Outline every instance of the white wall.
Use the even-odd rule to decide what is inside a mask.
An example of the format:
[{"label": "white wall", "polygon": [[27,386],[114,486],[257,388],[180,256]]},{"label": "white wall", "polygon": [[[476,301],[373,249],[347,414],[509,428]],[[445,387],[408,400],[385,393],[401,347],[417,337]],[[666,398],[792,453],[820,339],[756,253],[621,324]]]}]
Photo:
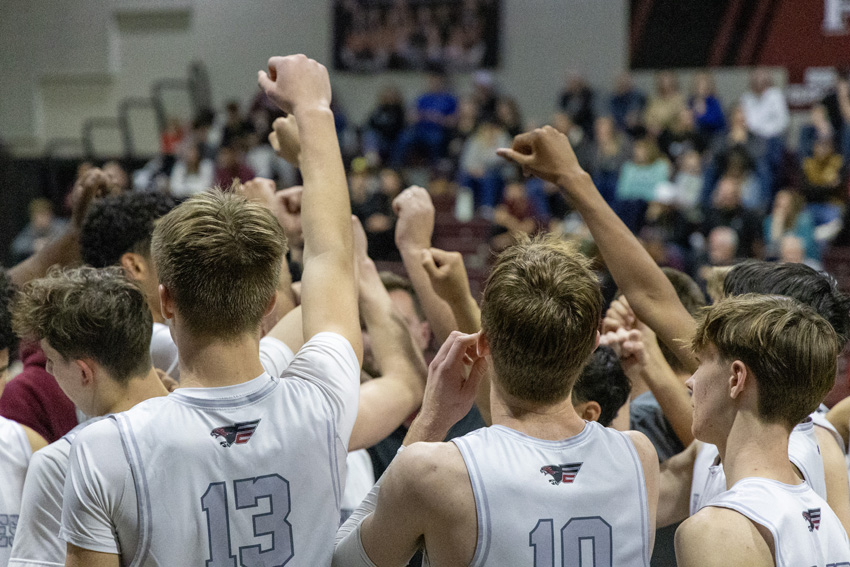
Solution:
[{"label": "white wall", "polygon": [[[256,74],[270,55],[303,52],[327,64],[331,62],[331,0],[0,0],[0,99],[0,136],[20,151],[38,151],[47,138],[78,137],[84,119],[94,116],[114,116],[121,97],[148,95],[151,83],[159,78],[183,76],[190,61],[200,58],[208,65],[216,104],[234,97],[247,102],[254,93]],[[503,0],[502,66],[493,74],[504,91],[517,97],[527,118],[544,121],[551,113],[567,70],[583,72],[595,86],[607,89],[627,61],[628,0]],[[382,85],[395,82],[410,99],[423,89],[424,77],[416,72],[368,76],[332,72],[335,95],[355,123],[364,120]],[[176,26],[127,25],[126,14],[147,11],[177,14]],[[455,84],[460,93],[468,88],[469,77],[456,77]]]}]

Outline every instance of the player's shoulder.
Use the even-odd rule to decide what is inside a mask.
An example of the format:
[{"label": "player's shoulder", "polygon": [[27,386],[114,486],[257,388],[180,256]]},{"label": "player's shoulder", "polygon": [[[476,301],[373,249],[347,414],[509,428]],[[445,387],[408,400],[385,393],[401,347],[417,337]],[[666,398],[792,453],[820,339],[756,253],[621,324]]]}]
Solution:
[{"label": "player's shoulder", "polygon": [[[120,441],[120,435],[114,419],[109,418],[97,421],[78,431],[76,435],[70,440],[72,446],[88,445],[96,449],[104,443],[108,444],[116,441]],[[61,438],[58,442],[62,442]]]},{"label": "player's shoulder", "polygon": [[[722,507],[706,506],[684,521],[675,532],[675,543],[678,557],[682,565],[728,565],[729,558],[736,559],[731,565],[773,565],[772,556],[766,542],[756,526],[750,519],[737,511]],[[723,543],[725,553],[717,554],[718,541]],[[717,557],[718,562],[714,563],[712,557]]]},{"label": "player's shoulder", "polygon": [[402,452],[397,455],[393,463],[394,475],[416,490],[422,497],[426,498],[434,494],[434,490],[439,491],[447,486],[451,486],[459,479],[468,479],[468,473],[464,460],[455,444],[448,442],[438,443],[414,443],[404,448]]},{"label": "player's shoulder", "polygon": [[638,431],[630,430],[628,431],[622,432],[633,445],[642,463],[645,463],[651,461],[658,463],[658,454],[653,444],[645,434]]}]

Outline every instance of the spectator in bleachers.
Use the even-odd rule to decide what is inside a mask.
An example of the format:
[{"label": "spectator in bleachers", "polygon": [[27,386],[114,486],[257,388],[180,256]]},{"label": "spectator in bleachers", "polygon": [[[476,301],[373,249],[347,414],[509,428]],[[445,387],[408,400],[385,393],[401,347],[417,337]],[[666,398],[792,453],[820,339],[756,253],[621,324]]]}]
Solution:
[{"label": "spectator in bleachers", "polygon": [[742,184],[740,179],[727,175],[720,179],[713,193],[711,206],[705,211],[701,231],[707,238],[715,228],[723,226],[732,228],[739,237],[739,246],[738,251],[743,257],[756,258],[761,258],[763,221],[761,215],[757,212],[744,207],[741,194]]},{"label": "spectator in bleachers", "polygon": [[646,103],[646,95],[635,87],[631,75],[627,72],[623,72],[617,78],[614,91],[609,101],[609,110],[618,128],[629,133],[634,133],[642,120],[642,116]]},{"label": "spectator in bleachers", "polygon": [[533,204],[528,195],[525,183],[518,180],[507,184],[503,201],[493,210],[493,231],[490,241],[491,247],[495,252],[499,252],[516,242],[517,237],[521,235],[534,235],[541,226],[541,216],[534,208]]},{"label": "spectator in bleachers", "polygon": [[802,164],[803,178],[802,190],[807,203],[807,210],[812,214],[815,225],[823,225],[839,219],[846,201],[846,192],[845,185],[842,180],[843,157],[835,151],[834,143],[830,137],[824,137],[819,139],[814,143],[812,156],[804,159]]},{"label": "spectator in bleachers", "polygon": [[[377,181],[377,189],[367,194],[363,200],[358,196],[358,203],[356,207],[352,198],[353,213],[360,219],[366,233],[368,244],[368,254],[372,259],[380,261],[398,261],[400,258],[394,242],[395,218],[392,207],[392,201],[402,190],[403,181],[399,173],[391,169],[385,169],[380,172]],[[368,176],[362,178],[365,182],[357,181],[358,187],[353,189],[361,195],[365,191],[369,191],[368,184]]]},{"label": "spectator in bleachers", "polygon": [[226,113],[225,122],[222,128],[221,142],[221,146],[230,146],[236,142],[241,142],[247,134],[253,131],[253,126],[249,120],[241,113],[240,105],[237,100],[230,100],[226,106]]},{"label": "spectator in bleachers", "polygon": [[822,270],[823,266],[817,259],[810,257],[807,253],[807,249],[805,243],[802,238],[792,234],[787,234],[780,239],[779,248],[779,254],[778,261],[783,262],[788,262],[805,264],[814,269],[818,270]]},{"label": "spectator in bleachers", "polygon": [[588,136],[592,136],[595,116],[594,109],[594,93],[583,76],[577,73],[571,73],[567,78],[566,84],[559,98],[559,106],[562,111],[569,115],[573,122],[580,127]]},{"label": "spectator in bleachers", "polygon": [[363,150],[370,162],[374,164],[386,162],[389,158],[391,150],[394,146],[399,136],[405,127],[406,113],[402,96],[398,88],[393,86],[389,86],[382,89],[379,95],[378,104],[368,117],[366,128],[363,134]]},{"label": "spectator in bleachers", "polygon": [[837,138],[836,131],[831,121],[826,107],[821,104],[815,104],[810,110],[808,123],[801,127],[799,141],[797,150],[801,160],[812,156],[814,150],[814,146],[818,139],[831,138],[834,142]]},{"label": "spectator in bleachers", "polygon": [[803,242],[805,256],[815,260],[820,260],[820,251],[815,236],[815,226],[811,214],[805,208],[805,200],[799,192],[789,189],[784,189],[777,192],[771,213],[764,221],[764,238],[766,245],[766,256],[770,258],[780,256],[782,238],[792,234]]},{"label": "spectator in bleachers", "polygon": [[15,263],[20,262],[42,249],[46,243],[55,238],[64,231],[67,224],[63,219],[58,218],[54,215],[52,203],[48,200],[39,198],[31,201],[28,207],[29,217],[29,222],[14,239],[11,245],[12,258]]},{"label": "spectator in bleachers", "polygon": [[456,121],[458,103],[456,96],[449,91],[444,73],[433,71],[428,76],[428,87],[426,92],[417,99],[415,111],[416,118],[414,124],[403,132],[398,141],[393,157],[393,165],[398,167],[404,164],[409,156],[409,152],[416,147],[424,151],[429,161],[434,161],[444,156],[449,134]]},{"label": "spectator in bleachers", "polygon": [[461,185],[472,189],[476,209],[483,209],[490,212],[500,202],[504,183],[504,171],[506,164],[496,153],[497,148],[510,146],[511,140],[506,131],[498,124],[490,120],[485,120],[478,127],[472,135],[464,144],[459,163],[459,181]]},{"label": "spectator in bleachers", "polygon": [[167,121],[166,128],[160,137],[161,149],[161,154],[165,156],[173,156],[177,154],[181,143],[184,139],[185,133],[183,126],[179,118],[171,116]]},{"label": "spectator in bleachers", "polygon": [[[850,130],[847,126],[850,122],[850,68],[846,67],[838,69],[834,88],[822,99],[821,104],[825,107],[829,120],[833,127],[833,131],[840,135],[840,139],[845,140],[850,139]],[[843,154],[846,161],[849,157],[846,151],[847,147],[846,142],[841,144]]]},{"label": "spectator in bleachers", "polygon": [[241,150],[237,144],[232,145],[224,145],[219,148],[216,160],[215,184],[222,188],[229,188],[235,178],[243,183],[252,179],[256,176],[254,171],[249,168],[244,162],[244,157]]},{"label": "spectator in bleachers", "polygon": [[768,188],[772,175],[767,157],[767,141],[750,132],[742,107],[738,104],[730,115],[728,134],[715,140],[713,155],[706,170],[706,181],[703,194],[703,206],[709,206],[712,191],[718,179],[726,175],[732,175],[746,181],[745,203],[760,204],[766,205],[770,198]]},{"label": "spectator in bleachers", "polygon": [[701,154],[707,147],[707,141],[704,135],[698,130],[693,113],[688,109],[682,109],[672,122],[658,137],[658,143],[663,152],[674,162],[682,155],[688,151],[695,150]]},{"label": "spectator in bleachers", "polygon": [[644,122],[649,133],[656,136],[666,129],[672,126],[674,122],[686,106],[684,97],[680,91],[677,75],[670,71],[661,71],[656,76],[656,91],[649,99],[644,114]]},{"label": "spectator in bleachers", "polygon": [[195,194],[209,189],[213,185],[215,178],[215,166],[211,159],[203,159],[200,148],[195,144],[185,144],[180,157],[174,165],[170,177],[170,192],[176,199],[185,199]]},{"label": "spectator in bleachers", "polygon": [[573,122],[569,114],[562,112],[556,112],[553,116],[551,125],[556,129],[568,137],[574,152],[583,168],[588,166],[592,149],[589,135],[580,127]]},{"label": "spectator in bleachers", "polygon": [[617,199],[621,201],[634,200],[649,202],[655,199],[657,185],[670,179],[670,163],[663,157],[654,141],[648,137],[634,141],[632,152],[632,158],[623,165],[617,185],[616,194]]},{"label": "spectator in bleachers", "polygon": [[789,125],[790,118],[786,99],[781,89],[775,86],[772,78],[768,71],[760,68],[753,71],[750,77],[750,90],[744,93],[741,98],[741,104],[749,130],[755,134],[767,140],[773,139],[784,135]]},{"label": "spectator in bleachers", "polygon": [[518,135],[523,132],[525,126],[523,122],[521,113],[517,101],[512,97],[501,96],[496,104],[496,119],[501,126],[506,130],[511,137]]},{"label": "spectator in bleachers", "polygon": [[478,117],[479,113],[477,104],[473,98],[468,96],[460,99],[459,103],[456,123],[449,136],[448,149],[448,157],[456,164],[459,160],[465,144],[477,128],[479,121]]},{"label": "spectator in bleachers", "polygon": [[707,72],[700,72],[693,77],[691,96],[688,103],[700,132],[704,136],[709,139],[722,132],[727,127],[722,106],[716,95],[716,90],[713,76]]},{"label": "spectator in bleachers", "polygon": [[478,120],[494,120],[496,116],[496,108],[498,103],[499,97],[492,74],[487,71],[480,70],[476,72],[473,77],[473,91],[471,96],[478,108]]},{"label": "spectator in bleachers", "polygon": [[609,116],[601,116],[595,120],[594,130],[595,134],[590,155],[588,170],[601,194],[610,204],[614,201],[620,170],[631,154],[631,149],[627,136],[617,129],[613,118]]},{"label": "spectator in bleachers", "polygon": [[696,149],[690,149],[681,154],[676,161],[677,172],[674,176],[669,190],[672,195],[670,199],[672,205],[690,214],[695,213],[703,191],[704,181],[704,174],[702,170],[702,162],[700,154]]}]

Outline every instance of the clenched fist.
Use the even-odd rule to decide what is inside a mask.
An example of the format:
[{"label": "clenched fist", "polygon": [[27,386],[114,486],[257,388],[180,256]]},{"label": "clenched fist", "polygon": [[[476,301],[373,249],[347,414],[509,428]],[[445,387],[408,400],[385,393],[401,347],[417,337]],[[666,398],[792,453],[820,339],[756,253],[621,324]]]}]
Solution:
[{"label": "clenched fist", "polygon": [[326,109],[330,108],[331,96],[331,89],[327,69],[321,64],[300,54],[283,57],[271,57],[268,62],[268,71],[258,71],[258,83],[268,97],[285,112],[298,114],[299,110],[312,107]]}]

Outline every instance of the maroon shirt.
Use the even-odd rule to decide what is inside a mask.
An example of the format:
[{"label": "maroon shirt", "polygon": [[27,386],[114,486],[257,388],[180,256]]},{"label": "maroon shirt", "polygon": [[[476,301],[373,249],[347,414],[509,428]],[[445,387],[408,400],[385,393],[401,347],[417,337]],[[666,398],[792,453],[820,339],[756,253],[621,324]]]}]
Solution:
[{"label": "maroon shirt", "polygon": [[9,381],[0,397],[0,415],[29,427],[50,443],[59,439],[78,424],[78,420],[74,404],[63,392],[53,376],[46,371],[46,358],[38,343],[26,343],[21,345],[19,354],[24,366],[22,373]]}]

